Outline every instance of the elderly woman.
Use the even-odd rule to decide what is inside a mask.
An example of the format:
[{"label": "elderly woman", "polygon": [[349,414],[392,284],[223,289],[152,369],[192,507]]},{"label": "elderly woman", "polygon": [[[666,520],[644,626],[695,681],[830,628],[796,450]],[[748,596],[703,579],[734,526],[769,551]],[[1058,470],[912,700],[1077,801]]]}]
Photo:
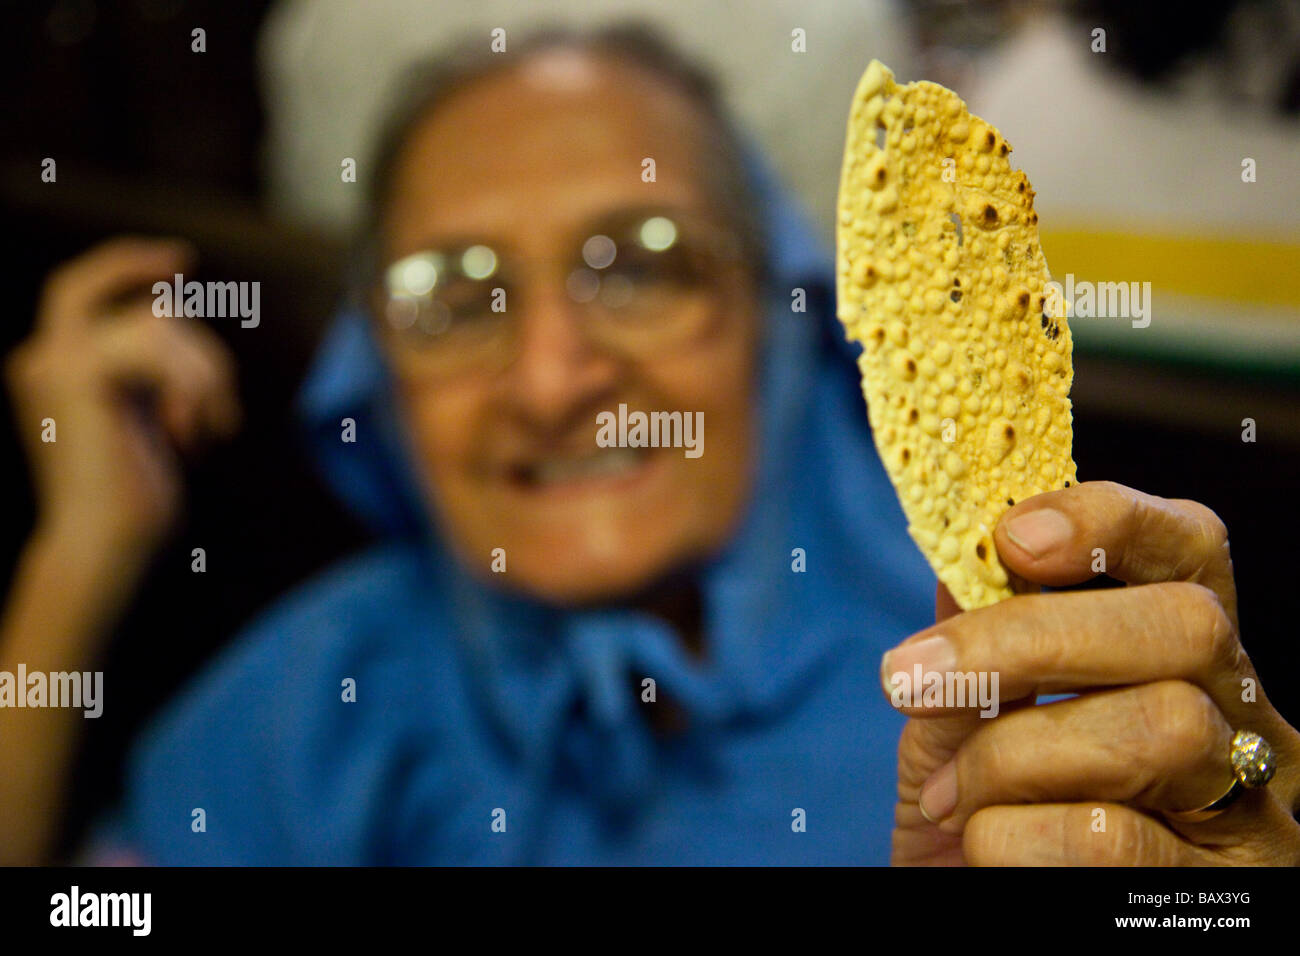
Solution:
[{"label": "elderly woman", "polygon": [[[385,532],[384,544],[301,588],[233,644],[136,745],[123,806],[98,828],[91,857],[169,864],[649,863],[1292,864],[1300,862],[1300,739],[1265,699],[1237,636],[1233,575],[1223,526],[1207,508],[1098,481],[1042,495],[1012,507],[995,533],[1002,560],[1026,579],[1056,588],[1088,580],[1096,547],[1128,589],[1028,595],[962,615],[940,588],[937,625],[927,628],[934,588],[873,450],[851,356],[834,321],[827,263],[759,160],[732,129],[704,78],[644,35],[613,30],[591,36],[554,35],[442,64],[417,82],[375,169],[372,231],[355,302],[336,319],[302,397],[324,463],[342,495]],[[125,381],[156,389],[161,429],[177,445],[236,424],[228,366],[199,324],[126,308],[92,323],[115,292],[179,269],[177,248],[135,241],[107,244],[51,278],[37,333],[13,362],[12,379],[30,438],[46,415],[59,419],[58,444],[31,443],[43,511],[10,599],[0,660],[72,667],[88,654],[177,508],[171,455],[109,394]],[[40,860],[75,725],[46,713],[7,711],[2,758],[27,773],[0,772],[6,854]],[[880,676],[922,670],[998,673],[1001,709],[892,708]],[[682,447],[604,447],[597,422],[623,408],[703,421],[699,456]],[[1228,761],[1236,730],[1256,731],[1274,747],[1275,779],[1235,780]],[[808,311],[791,309],[793,289],[804,290]]]}]

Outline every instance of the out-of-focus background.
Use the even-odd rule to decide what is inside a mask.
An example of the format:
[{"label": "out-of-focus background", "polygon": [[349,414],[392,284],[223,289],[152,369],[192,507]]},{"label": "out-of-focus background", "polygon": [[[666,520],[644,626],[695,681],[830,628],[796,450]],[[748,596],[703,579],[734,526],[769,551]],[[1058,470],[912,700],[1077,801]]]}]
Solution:
[{"label": "out-of-focus background", "polygon": [[[296,439],[290,403],[340,289],[347,232],[359,210],[363,186],[340,178],[341,160],[369,161],[370,139],[404,65],[456,39],[505,28],[508,38],[553,21],[592,24],[630,14],[645,20],[714,69],[734,109],[803,201],[830,249],[847,110],[857,79],[873,56],[905,80],[932,79],[950,86],[1006,135],[1037,191],[1044,249],[1055,278],[1152,283],[1152,322],[1139,330],[1125,320],[1076,321],[1075,458],[1083,479],[1109,478],[1162,496],[1199,499],[1221,514],[1231,531],[1245,642],[1278,709],[1300,723],[1300,694],[1290,631],[1300,514],[1300,3],[1288,0],[1164,4],[1103,0],[1076,3],[847,0],[300,0],[37,0],[7,10],[0,70],[0,204],[8,237],[0,263],[8,304],[0,345],[5,352],[29,332],[42,277],[53,265],[118,232],[187,236],[200,247],[204,275],[262,282],[262,322],[256,330],[214,321],[239,360],[246,425],[238,440],[209,454],[189,475],[190,514],[119,629],[105,665],[112,704],[89,728],[64,842],[72,846],[92,813],[113,801],[126,742],[162,701],[246,620],[285,589],[366,541],[366,533],[326,493]],[[0,527],[0,564],[7,580],[33,517],[19,446],[7,413],[0,441],[12,488]],[[190,573],[192,547],[207,549],[208,573]],[[41,163],[56,159],[57,182],[41,182]],[[193,52],[194,29],[203,29],[205,52]],[[1244,419],[1254,420],[1254,442],[1243,441]]]}]

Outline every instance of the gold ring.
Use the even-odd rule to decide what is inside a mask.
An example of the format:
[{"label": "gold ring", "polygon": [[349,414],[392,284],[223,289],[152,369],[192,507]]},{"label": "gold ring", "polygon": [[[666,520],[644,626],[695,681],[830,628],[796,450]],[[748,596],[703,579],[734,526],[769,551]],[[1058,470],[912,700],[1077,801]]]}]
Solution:
[{"label": "gold ring", "polygon": [[1220,797],[1203,807],[1184,811],[1163,811],[1166,817],[1179,822],[1200,822],[1219,815],[1233,803],[1245,789],[1253,789],[1265,787],[1275,774],[1277,767],[1274,752],[1261,735],[1246,730],[1238,730],[1234,736],[1229,750],[1229,767],[1233,778],[1228,788]]}]

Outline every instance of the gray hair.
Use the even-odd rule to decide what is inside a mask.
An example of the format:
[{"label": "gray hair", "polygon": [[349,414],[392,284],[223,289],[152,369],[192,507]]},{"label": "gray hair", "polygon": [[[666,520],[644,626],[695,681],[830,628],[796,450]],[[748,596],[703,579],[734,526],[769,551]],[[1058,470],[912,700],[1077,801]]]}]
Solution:
[{"label": "gray hair", "polygon": [[765,232],[755,186],[746,167],[744,138],[728,113],[713,77],[670,45],[652,25],[636,20],[627,20],[589,32],[563,27],[545,28],[509,45],[508,52],[491,52],[480,33],[449,46],[448,51],[413,65],[399,87],[406,92],[387,120],[378,141],[354,265],[353,290],[363,304],[366,291],[374,286],[381,270],[382,231],[391,194],[394,168],[413,129],[454,92],[476,80],[506,69],[535,53],[560,48],[576,49],[636,65],[659,77],[694,103],[701,113],[708,157],[702,160],[706,190],[737,242],[761,297],[771,281]]}]

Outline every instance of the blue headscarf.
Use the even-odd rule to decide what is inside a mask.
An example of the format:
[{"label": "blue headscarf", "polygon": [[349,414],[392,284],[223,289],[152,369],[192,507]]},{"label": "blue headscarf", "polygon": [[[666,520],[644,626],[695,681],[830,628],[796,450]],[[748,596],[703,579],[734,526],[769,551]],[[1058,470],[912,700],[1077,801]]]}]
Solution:
[{"label": "blue headscarf", "polygon": [[[745,161],[766,221],[772,276],[758,374],[759,451],[751,501],[737,533],[721,553],[694,571],[703,599],[707,663],[692,658],[662,621],[626,607],[559,610],[481,585],[445,549],[423,506],[383,362],[364,313],[345,307],[335,318],[302,391],[300,407],[326,474],[342,497],[381,533],[383,544],[304,586],[250,628],[157,722],[132,754],[126,803],[103,833],[156,863],[400,863],[887,862],[895,783],[895,750],[901,721],[879,690],[881,653],[932,620],[934,577],[905,532],[905,521],[871,441],[853,354],[835,318],[833,259],[752,145]],[[638,678],[645,676],[686,713],[688,731],[662,740],[646,723]],[[343,418],[356,420],[356,443],[339,441]],[[807,311],[793,310],[799,288]]]}]

